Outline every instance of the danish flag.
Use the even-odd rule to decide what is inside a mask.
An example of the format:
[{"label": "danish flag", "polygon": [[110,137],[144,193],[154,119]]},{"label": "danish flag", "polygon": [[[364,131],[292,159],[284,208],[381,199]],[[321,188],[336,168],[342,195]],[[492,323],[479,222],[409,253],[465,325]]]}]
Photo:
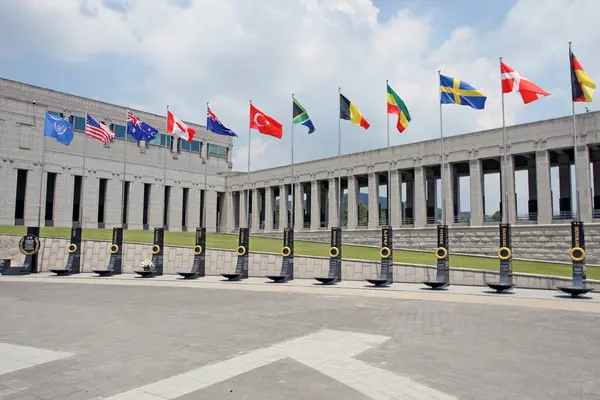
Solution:
[{"label": "danish flag", "polygon": [[509,93],[515,91],[521,92],[520,93],[524,103],[527,104],[539,99],[539,96],[548,96],[550,94],[529,80],[524,77],[512,68],[501,61],[501,69],[502,89],[503,93]]},{"label": "danish flag", "polygon": [[195,130],[187,126],[172,113],[169,110],[167,113],[167,133],[174,134],[184,140],[191,143],[195,134]]}]

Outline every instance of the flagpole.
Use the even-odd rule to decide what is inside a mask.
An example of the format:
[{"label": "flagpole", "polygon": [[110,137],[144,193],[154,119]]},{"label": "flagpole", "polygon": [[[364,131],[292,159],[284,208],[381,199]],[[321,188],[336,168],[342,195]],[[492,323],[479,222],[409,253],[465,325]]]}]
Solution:
[{"label": "flagpole", "polygon": [[[168,137],[170,136],[165,135],[165,152],[164,157],[163,178],[163,185],[164,189],[163,196],[163,207],[164,205],[164,200],[166,197],[166,189],[167,167],[167,152]],[[165,215],[164,213],[168,213],[168,211],[166,208],[164,211],[163,209],[163,216],[162,225],[164,229],[165,223]],[[168,121],[169,105],[167,105],[167,122],[166,120],[167,128],[167,133],[168,131]],[[168,214],[167,215],[167,222],[168,220]],[[173,136],[172,134],[171,137]]]},{"label": "flagpole", "polygon": [[[341,177],[341,119],[339,114],[341,109],[341,87],[338,87],[338,100],[339,104],[338,111],[338,207],[339,221],[338,226],[341,228],[343,225],[343,215],[344,215],[342,207],[342,200]],[[350,192],[347,196],[350,197]]]},{"label": "flagpole", "polygon": [[390,157],[390,162],[388,163],[387,180],[387,226],[390,227],[392,226],[391,219],[391,187],[392,189],[391,180],[391,163],[393,158],[390,153],[389,148],[390,150],[390,133],[389,118],[389,114],[387,111],[387,89],[389,85],[389,80],[386,80],[386,122],[387,140],[387,144],[388,154]]},{"label": "flagpole", "polygon": [[[502,78],[501,81],[501,101],[502,119],[503,141],[503,155],[504,171],[502,174],[502,186],[504,194],[504,204],[502,212],[502,223],[508,223],[508,203],[509,195],[506,180],[508,171],[507,154],[507,143],[505,119],[505,108],[504,91],[502,88]],[[498,57],[501,64],[502,64],[502,57]]]},{"label": "flagpole", "polygon": [[[38,216],[37,221],[38,229],[41,229],[41,217],[42,203],[43,189],[42,191],[43,183],[43,178],[45,163],[45,133],[42,137],[42,152],[41,163],[40,186],[39,184],[40,190],[39,199]],[[46,105],[45,109],[44,120],[44,131],[45,129],[46,114],[48,109]],[[34,117],[35,115],[35,103],[34,105]]]},{"label": "flagpole", "polygon": [[[122,199],[122,204],[124,211],[125,215],[127,215],[127,210],[125,206],[125,200],[126,178],[126,166],[127,158],[128,136],[128,131],[127,127],[128,127],[127,119],[126,118],[125,125],[125,141],[124,143],[125,147],[124,151],[123,174]],[[122,226],[124,229],[126,223],[122,213],[121,217],[122,221]],[[129,109],[127,109],[127,114],[129,114]]]},{"label": "flagpole", "polygon": [[[444,139],[443,132],[443,122],[442,103],[440,98],[439,106],[440,122],[440,139],[441,162],[441,180],[440,178],[441,186],[441,191],[442,225],[446,225],[445,195],[444,190],[444,150],[443,137]],[[441,80],[441,72],[442,71],[438,70],[438,87]]]},{"label": "flagpole", "polygon": [[[247,182],[248,186],[247,191],[246,208],[247,228],[250,228],[250,164],[251,150],[250,152],[251,146],[251,126],[249,123],[248,135],[249,133],[248,145],[247,178]],[[251,115],[252,100],[250,100],[249,103],[250,104],[249,115]]]},{"label": "flagpole", "polygon": [[[293,108],[292,112],[291,135],[291,190],[292,198],[291,207],[292,209],[290,214],[291,218],[290,217],[291,221],[288,221],[288,225],[290,225],[293,229],[295,226],[294,221],[295,223],[295,212],[294,205],[295,207],[294,184],[294,116],[293,118],[294,113],[293,102],[291,107]],[[292,92],[292,99],[294,102],[294,95]],[[287,193],[286,195],[286,206],[287,204]],[[280,208],[281,210],[281,205]]]},{"label": "flagpole", "polygon": [[[576,126],[575,103],[573,100],[573,95],[571,95],[572,115],[573,134],[574,146],[574,164],[575,170],[574,179],[576,195],[576,200],[577,211],[575,215],[575,220],[578,221],[580,220],[580,215],[579,192],[579,186],[577,176],[577,163],[578,159],[577,154],[577,135]],[[572,47],[571,49],[572,42],[569,42],[569,59],[571,64],[572,62],[571,56],[572,52]],[[573,81],[574,80],[570,79],[571,83],[571,91],[573,94]]]},{"label": "flagpole", "polygon": [[[204,159],[204,187],[203,204],[201,227],[206,228],[206,213],[207,191],[207,175],[208,153],[208,129],[205,135],[205,147],[206,145],[205,153],[206,155]],[[209,107],[209,102],[206,102],[207,111]]]},{"label": "flagpole", "polygon": [[[83,213],[84,209],[85,185],[86,177],[86,167],[87,145],[87,132],[84,136],[84,150],[83,161],[82,182],[81,187],[80,210],[80,226],[83,230],[84,224],[84,217]],[[87,127],[88,108],[86,106],[86,126]]]}]

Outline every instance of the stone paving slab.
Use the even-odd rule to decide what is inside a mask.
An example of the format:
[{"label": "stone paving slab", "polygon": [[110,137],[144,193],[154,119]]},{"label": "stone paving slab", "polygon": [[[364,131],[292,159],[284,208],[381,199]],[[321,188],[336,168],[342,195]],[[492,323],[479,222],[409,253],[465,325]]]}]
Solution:
[{"label": "stone paving slab", "polygon": [[[98,279],[83,276],[63,278],[36,277],[0,280],[0,343],[72,354],[67,357],[0,375],[0,400],[60,399],[65,400],[106,399],[163,383],[161,395],[158,390],[132,399],[270,399],[305,398],[384,399],[541,399],[600,399],[600,384],[596,373],[600,369],[599,314],[582,310],[556,309],[553,305],[576,304],[598,308],[597,302],[556,298],[544,299],[518,299],[520,303],[535,301],[548,307],[532,307],[499,303],[507,297],[409,291],[409,296],[428,296],[428,300],[398,298],[407,291],[272,285],[246,282],[234,283],[181,282],[167,276],[156,280]],[[206,368],[226,375],[199,388],[191,382]],[[301,343],[321,343],[323,335],[339,339],[329,351],[311,349]],[[451,300],[452,296],[470,299],[486,299],[486,304]],[[263,349],[275,351],[277,357],[260,360]],[[191,377],[174,385],[164,385],[180,375]],[[181,396],[173,397],[174,388],[181,390]],[[218,370],[226,364],[231,369]]]},{"label": "stone paving slab", "polygon": [[448,290],[431,290],[423,285],[399,283],[386,287],[376,288],[365,282],[345,281],[332,285],[322,285],[313,280],[299,279],[283,284],[276,284],[266,279],[252,278],[232,283],[221,277],[209,276],[193,280],[187,280],[171,275],[167,275],[151,278],[141,278],[136,275],[125,274],[111,277],[99,277],[94,274],[80,274],[63,277],[58,277],[53,274],[42,273],[23,277],[3,277],[12,281],[27,282],[50,282],[59,283],[74,282],[90,284],[185,287],[190,288],[213,288],[217,287],[221,289],[316,294],[327,294],[390,298],[398,298],[410,300],[445,301],[480,304],[488,304],[559,309],[600,313],[600,294],[592,292],[578,298],[572,298],[557,290],[516,289],[512,292],[500,293],[480,287],[451,285]]}]

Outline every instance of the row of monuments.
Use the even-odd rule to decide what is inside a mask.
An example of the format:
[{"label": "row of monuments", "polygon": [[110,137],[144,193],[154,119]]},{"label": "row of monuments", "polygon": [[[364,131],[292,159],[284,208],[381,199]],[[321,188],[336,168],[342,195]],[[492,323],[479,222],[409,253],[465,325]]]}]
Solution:
[{"label": "row of monuments", "polygon": [[[572,285],[557,287],[575,298],[594,289],[586,284],[584,227],[582,221],[572,221],[571,226],[571,249],[569,254],[572,261]],[[10,260],[0,260],[0,274],[5,275],[24,275],[38,272],[38,253],[40,248],[39,227],[29,227],[26,234],[19,242],[19,250],[26,257],[23,266],[10,266]],[[500,247],[497,254],[500,261],[498,282],[486,282],[487,286],[499,292],[503,292],[514,289],[512,263],[511,236],[511,224],[499,224]],[[437,260],[435,280],[422,282],[432,289],[444,289],[450,285],[448,225],[438,225],[437,230],[437,247],[434,253]],[[376,279],[366,279],[376,287],[384,287],[393,283],[393,231],[391,227],[384,227],[381,233],[380,264],[379,273]],[[342,281],[342,228],[332,228],[329,252],[329,268],[327,276],[314,278],[326,286]],[[148,278],[163,275],[164,228],[155,228],[151,256],[135,273],[141,277]],[[277,284],[294,280],[294,228],[287,228],[284,232],[280,274],[266,277]],[[248,278],[250,245],[248,228],[240,228],[236,263],[234,272],[221,274],[229,281],[238,281]],[[102,277],[121,274],[123,269],[123,228],[113,228],[112,242],[109,247],[110,257],[106,268],[91,271]],[[81,228],[72,228],[67,261],[65,267],[48,269],[59,276],[81,273]],[[193,251],[194,259],[190,271],[177,273],[186,279],[205,277],[206,246],[206,228],[197,228]]]}]

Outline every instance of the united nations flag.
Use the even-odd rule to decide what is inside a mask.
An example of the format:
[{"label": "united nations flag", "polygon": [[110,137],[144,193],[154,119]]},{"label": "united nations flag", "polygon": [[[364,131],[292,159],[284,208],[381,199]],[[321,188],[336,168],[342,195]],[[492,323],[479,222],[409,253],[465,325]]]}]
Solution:
[{"label": "united nations flag", "polygon": [[70,123],[59,116],[46,111],[44,133],[45,136],[53,137],[59,142],[67,146],[69,146],[73,138],[73,131],[72,127]]}]

